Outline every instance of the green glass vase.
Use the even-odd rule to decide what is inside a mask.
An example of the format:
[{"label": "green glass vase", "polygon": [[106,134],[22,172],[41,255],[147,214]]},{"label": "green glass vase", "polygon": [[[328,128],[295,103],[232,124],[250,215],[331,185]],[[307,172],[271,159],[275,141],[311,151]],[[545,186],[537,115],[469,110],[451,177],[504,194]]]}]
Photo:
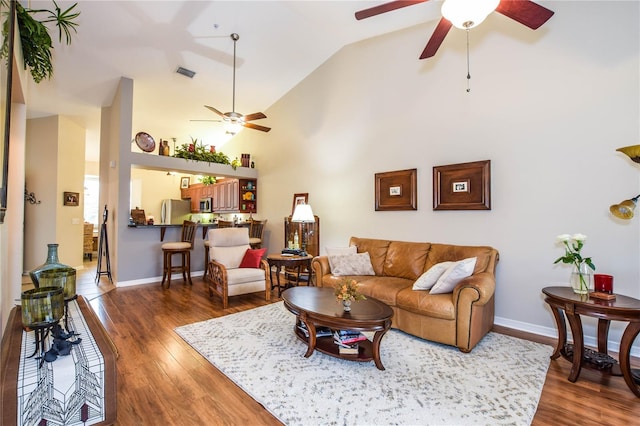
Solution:
[{"label": "green glass vase", "polygon": [[37,267],[29,272],[30,277],[35,287],[38,288],[40,287],[40,277],[43,271],[47,270],[58,269],[65,269],[70,268],[70,266],[60,263],[58,257],[58,243],[48,244],[48,251],[47,258],[45,263]]}]

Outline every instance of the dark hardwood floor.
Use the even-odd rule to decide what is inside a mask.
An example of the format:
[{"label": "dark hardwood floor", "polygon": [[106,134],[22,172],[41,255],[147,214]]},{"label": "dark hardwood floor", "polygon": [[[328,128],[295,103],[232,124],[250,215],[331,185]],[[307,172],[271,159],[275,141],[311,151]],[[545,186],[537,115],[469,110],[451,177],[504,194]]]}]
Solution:
[{"label": "dark hardwood floor", "polygon": [[[249,295],[233,297],[227,310],[223,310],[219,298],[210,298],[201,278],[193,277],[193,287],[185,286],[181,280],[172,280],[171,289],[164,290],[157,284],[117,288],[103,293],[94,291],[87,297],[118,349],[119,357],[117,362],[118,374],[117,395],[118,425],[198,425],[202,424],[247,425],[274,425],[280,423],[259,404],[228,379],[173,332],[175,327],[266,305],[263,295]],[[576,383],[567,382],[570,366],[567,360],[559,359],[551,362],[533,425],[623,425],[640,424],[640,398],[636,398],[627,387],[622,377],[607,377],[596,371],[584,369]],[[552,345],[554,340],[497,327],[496,331]],[[275,291],[271,302],[279,300]]]}]

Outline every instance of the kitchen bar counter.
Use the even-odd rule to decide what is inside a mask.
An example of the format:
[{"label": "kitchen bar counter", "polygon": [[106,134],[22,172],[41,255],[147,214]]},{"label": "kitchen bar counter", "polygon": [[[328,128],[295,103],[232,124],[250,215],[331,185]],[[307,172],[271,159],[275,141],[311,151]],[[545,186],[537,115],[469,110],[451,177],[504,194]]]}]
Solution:
[{"label": "kitchen bar counter", "polygon": [[[180,228],[183,226],[180,224],[164,224],[142,225],[129,224],[128,226],[129,228],[150,229],[160,229],[160,241],[164,240],[165,233],[167,228]],[[202,238],[205,239],[207,232],[209,228],[217,228],[217,222],[211,222],[209,223],[198,223],[197,226],[202,228]],[[240,222],[234,226],[238,227],[247,227],[251,224],[248,222]]]}]

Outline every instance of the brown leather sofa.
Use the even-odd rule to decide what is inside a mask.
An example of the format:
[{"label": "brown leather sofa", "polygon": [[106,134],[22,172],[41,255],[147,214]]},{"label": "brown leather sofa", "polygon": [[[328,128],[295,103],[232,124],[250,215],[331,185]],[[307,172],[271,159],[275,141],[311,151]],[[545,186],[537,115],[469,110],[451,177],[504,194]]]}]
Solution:
[{"label": "brown leather sofa", "polygon": [[[355,278],[359,283],[359,291],[365,295],[383,301],[393,309],[392,327],[425,339],[457,347],[463,352],[469,352],[492,328],[494,319],[495,267],[498,261],[498,251],[489,246],[462,246],[443,244],[394,241],[351,237],[350,246],[356,245],[358,253],[369,252],[375,276],[335,276],[331,274],[328,256],[320,256],[313,259],[312,264],[318,286],[331,287],[344,278]],[[456,261],[471,257],[477,257],[473,274],[459,282],[451,293],[431,295],[429,290],[412,290],[414,282],[433,265],[446,261]]]}]

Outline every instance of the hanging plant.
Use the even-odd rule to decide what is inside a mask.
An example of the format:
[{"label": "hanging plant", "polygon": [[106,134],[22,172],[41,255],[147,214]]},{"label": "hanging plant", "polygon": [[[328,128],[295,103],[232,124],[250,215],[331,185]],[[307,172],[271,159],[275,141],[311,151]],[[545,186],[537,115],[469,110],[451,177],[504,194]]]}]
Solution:
[{"label": "hanging plant", "polygon": [[[60,42],[64,41],[68,46],[71,42],[72,32],[77,33],[76,27],[79,25],[74,21],[81,13],[73,11],[77,3],[62,11],[56,2],[52,0],[55,7],[55,10],[24,8],[20,3],[16,2],[16,21],[19,29],[20,39],[24,60],[24,68],[29,70],[34,81],[38,83],[44,79],[50,79],[53,73],[52,55],[53,45],[46,23],[54,23],[58,28]],[[0,51],[0,58],[6,58],[8,54],[8,20],[5,19],[2,28],[4,42]],[[35,18],[35,14],[48,13],[47,17],[41,21]],[[9,0],[0,0],[4,6],[8,6]]]}]

